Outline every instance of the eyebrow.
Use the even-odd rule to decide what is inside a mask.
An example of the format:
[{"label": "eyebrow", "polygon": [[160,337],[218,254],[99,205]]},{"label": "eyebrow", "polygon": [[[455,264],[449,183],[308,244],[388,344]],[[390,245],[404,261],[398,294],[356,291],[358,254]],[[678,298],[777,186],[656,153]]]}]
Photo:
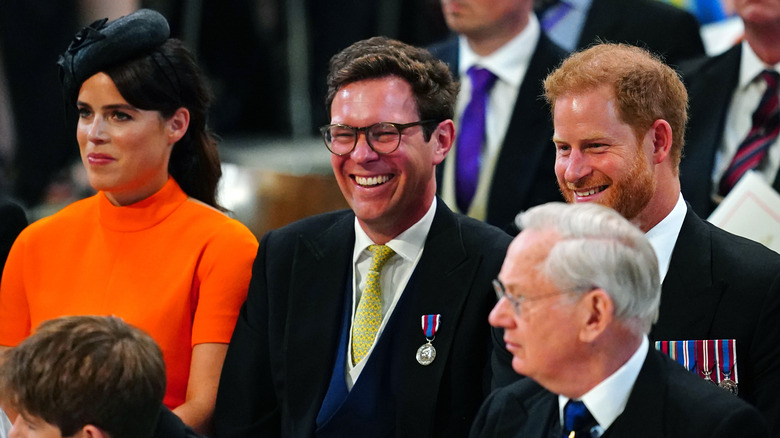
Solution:
[{"label": "eyebrow", "polygon": [[[577,140],[578,143],[583,143],[606,142],[611,141],[611,137],[602,133],[598,133],[591,136]],[[566,141],[559,138],[553,135],[552,141],[556,143],[562,143],[571,144],[571,142]]]},{"label": "eyebrow", "polygon": [[[118,110],[116,109],[122,110],[135,111],[139,109],[129,104],[123,103],[119,103],[117,104],[111,104],[101,107],[102,110]],[[81,101],[77,101],[77,106],[84,106],[92,108],[91,104]]]}]

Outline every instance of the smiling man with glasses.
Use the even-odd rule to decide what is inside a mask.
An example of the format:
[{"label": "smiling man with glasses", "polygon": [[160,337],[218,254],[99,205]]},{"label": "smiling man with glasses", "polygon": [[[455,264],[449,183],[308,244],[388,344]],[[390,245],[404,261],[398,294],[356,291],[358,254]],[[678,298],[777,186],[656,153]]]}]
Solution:
[{"label": "smiling man with glasses", "polygon": [[516,221],[521,231],[511,244],[497,279],[493,283],[499,300],[489,317],[490,323],[504,331],[503,339],[507,349],[513,356],[512,365],[515,371],[528,377],[498,390],[489,397],[474,422],[471,437],[611,437],[768,437],[765,422],[757,410],[740,399],[695,375],[649,345],[647,334],[657,317],[661,292],[657,261],[652,247],[642,232],[612,209],[593,203],[576,204],[550,203],[523,212]]},{"label": "smiling man with glasses", "polygon": [[216,425],[219,438],[256,436],[317,437],[465,436],[489,387],[491,344],[487,316],[496,300],[489,281],[496,276],[511,238],[500,229],[455,213],[436,197],[435,169],[449,153],[456,133],[452,119],[458,87],[445,64],[425,51],[390,39],[377,37],[354,44],[332,58],[326,103],[331,119],[321,130],[338,184],[351,209],[312,217],[266,234],[260,245],[248,297],[231,341],[218,391]]}]

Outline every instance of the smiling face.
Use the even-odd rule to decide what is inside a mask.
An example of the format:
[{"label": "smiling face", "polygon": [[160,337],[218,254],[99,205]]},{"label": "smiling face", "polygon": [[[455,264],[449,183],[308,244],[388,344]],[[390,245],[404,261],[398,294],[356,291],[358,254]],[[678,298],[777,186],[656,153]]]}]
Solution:
[{"label": "smiling face", "polygon": [[632,127],[620,120],[613,94],[609,88],[603,87],[577,94],[563,96],[556,101],[553,117],[555,130],[553,140],[557,149],[555,169],[560,189],[567,202],[595,202],[613,208],[628,220],[641,219],[656,190],[656,180],[652,165],[652,140],[645,135],[640,145]]},{"label": "smiling face", "polygon": [[[357,145],[351,153],[341,156],[331,154],[331,163],[336,179],[343,194],[365,231],[377,243],[385,239],[390,240],[414,224],[426,213],[432,202],[436,191],[435,166],[443,160],[451,144],[451,121],[444,121],[437,127],[429,141],[425,141],[422,126],[416,126],[403,130],[399,147],[391,154],[378,154],[369,147],[363,134],[359,134]],[[408,123],[418,121],[419,115],[410,85],[399,77],[391,76],[383,78],[358,81],[346,85],[337,91],[331,106],[331,123],[362,127],[381,122]]]},{"label": "smiling face", "polygon": [[188,125],[189,115],[186,109],[179,109],[169,120],[164,120],[159,112],[141,110],[132,106],[122,97],[111,78],[104,73],[97,73],[82,84],[77,101],[79,116],[77,135],[82,161],[86,169],[90,183],[94,189],[104,191],[114,205],[129,205],[151,196],[166,183],[168,176],[168,164],[173,144],[183,136]]},{"label": "smiling face", "polygon": [[570,295],[561,294],[539,269],[560,237],[553,231],[528,230],[520,233],[511,243],[498,277],[503,284],[507,294],[517,298],[524,297],[518,316],[508,298],[499,300],[489,315],[489,321],[492,326],[504,329],[504,339],[507,350],[513,355],[512,366],[515,371],[531,378],[544,385],[559,379],[558,373],[568,368],[567,363],[572,361],[578,348],[577,305]]}]

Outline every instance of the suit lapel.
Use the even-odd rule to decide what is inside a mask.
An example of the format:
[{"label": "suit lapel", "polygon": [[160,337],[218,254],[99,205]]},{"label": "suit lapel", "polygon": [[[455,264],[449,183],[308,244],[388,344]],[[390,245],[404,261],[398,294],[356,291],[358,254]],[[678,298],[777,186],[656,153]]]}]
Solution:
[{"label": "suit lapel", "polygon": [[607,430],[604,437],[656,437],[665,436],[663,415],[664,407],[664,394],[668,377],[659,354],[651,346],[629,397],[624,411]]},{"label": "suit lapel", "polygon": [[335,361],[346,296],[350,286],[352,252],[354,244],[354,215],[349,212],[313,240],[301,235],[296,243],[296,250],[291,271],[297,274],[290,280],[289,313],[284,344],[287,348],[286,368],[289,378],[288,386],[293,394],[307,393],[314,395],[307,399],[292,395],[289,400],[302,401],[301,406],[290,406],[293,418],[316,418],[326,391]]},{"label": "suit lapel", "polygon": [[669,270],[662,286],[662,294],[659,319],[651,333],[651,338],[655,340],[679,340],[682,335],[688,340],[707,339],[717,307],[722,296],[724,287],[722,283],[714,281],[711,256],[712,252],[710,232],[704,223],[689,207],[672,254]]},{"label": "suit lapel", "polygon": [[[421,428],[418,432],[424,437],[435,432],[425,433],[425,427],[433,423],[438,394],[434,389],[439,388],[443,373],[447,367],[453,365],[448,363],[458,323],[464,310],[466,300],[473,289],[470,285],[481,260],[466,253],[460,234],[460,225],[455,216],[439,198],[436,214],[426,241],[423,254],[403,294],[403,311],[397,308],[392,317],[394,327],[399,333],[398,350],[395,354],[400,355],[401,371],[400,378],[403,383],[399,389],[400,399],[412,401],[401,409],[416,418],[428,420],[417,422]],[[437,352],[434,362],[427,366],[419,365],[415,359],[416,350],[426,342],[421,326],[421,316],[428,314],[441,314],[441,324],[433,342]]]},{"label": "suit lapel", "polygon": [[716,58],[709,59],[699,68],[691,68],[690,77],[686,79],[691,104],[690,111],[690,121],[686,138],[690,140],[686,142],[683,151],[684,157],[680,165],[680,177],[683,194],[697,209],[697,214],[708,215],[710,208],[705,211],[700,206],[711,206],[711,178],[716,152],[722,142],[726,116],[734,91],[737,86],[741,56],[741,46],[739,44]]}]

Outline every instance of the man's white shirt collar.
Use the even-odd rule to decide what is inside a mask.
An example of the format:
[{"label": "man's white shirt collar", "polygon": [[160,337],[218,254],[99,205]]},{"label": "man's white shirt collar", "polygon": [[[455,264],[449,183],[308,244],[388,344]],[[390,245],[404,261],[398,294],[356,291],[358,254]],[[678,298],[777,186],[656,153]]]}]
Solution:
[{"label": "man's white shirt collar", "polygon": [[674,208],[665,218],[646,233],[646,236],[654,250],[657,258],[661,283],[663,282],[668,271],[673,250],[679,235],[687,210],[687,205],[682,195],[680,193]]},{"label": "man's white shirt collar", "polygon": [[[606,431],[624,410],[631,392],[649,351],[649,339],[644,335],[640,345],[626,363],[621,366],[618,370],[591,389],[580,399],[585,405],[603,431]],[[569,398],[559,395],[559,409],[561,424],[563,424],[563,410]]]},{"label": "man's white shirt collar", "polygon": [[747,41],[743,41],[742,46],[739,81],[738,89],[744,89],[750,85],[763,70],[770,69],[780,72],[780,63],[770,66],[761,61]]},{"label": "man's white shirt collar", "polygon": [[519,87],[522,79],[525,75],[525,71],[536,48],[540,35],[540,24],[535,14],[531,13],[527,24],[523,31],[490,55],[482,57],[473,52],[464,36],[459,36],[459,48],[460,52],[459,73],[461,77],[467,76],[468,69],[474,65],[478,65],[489,70],[501,80],[510,84],[515,87]]}]

